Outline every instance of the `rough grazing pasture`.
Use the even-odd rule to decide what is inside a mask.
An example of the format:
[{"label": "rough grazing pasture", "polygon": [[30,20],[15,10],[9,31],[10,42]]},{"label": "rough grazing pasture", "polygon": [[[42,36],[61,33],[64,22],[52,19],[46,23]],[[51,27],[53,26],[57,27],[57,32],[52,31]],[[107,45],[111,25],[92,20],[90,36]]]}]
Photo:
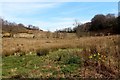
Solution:
[{"label": "rough grazing pasture", "polygon": [[103,48],[111,48],[116,46],[120,46],[117,44],[120,44],[119,40],[120,38],[120,37],[118,34],[117,36],[113,36],[97,37],[83,37],[78,39],[78,38],[63,39],[55,38],[47,38],[49,39],[43,38],[3,38],[2,41],[3,55],[8,55],[13,54],[19,52],[23,52],[27,53],[32,51],[33,52],[34,52],[40,49],[47,49],[52,50],[60,48],[69,48],[78,47],[83,48],[83,47],[87,48],[87,47],[89,48],[90,46],[94,46],[98,49],[100,48],[98,47]]},{"label": "rough grazing pasture", "polygon": [[2,63],[3,68],[3,72],[2,77],[5,78],[53,78],[101,78],[119,78],[120,76],[120,71],[119,73],[120,67],[120,48],[119,50],[120,44],[120,35],[111,35],[113,36],[109,36],[89,37],[82,37],[78,39],[79,38],[67,38],[63,39],[55,38],[3,38],[2,47],[3,45],[3,65]]}]

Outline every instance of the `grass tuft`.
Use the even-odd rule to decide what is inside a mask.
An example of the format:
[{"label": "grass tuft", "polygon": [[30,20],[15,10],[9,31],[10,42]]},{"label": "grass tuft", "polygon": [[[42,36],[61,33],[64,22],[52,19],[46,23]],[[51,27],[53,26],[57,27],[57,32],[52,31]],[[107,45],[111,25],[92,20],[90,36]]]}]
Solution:
[{"label": "grass tuft", "polygon": [[41,49],[36,51],[37,56],[41,56],[49,54],[49,50],[47,49]]}]

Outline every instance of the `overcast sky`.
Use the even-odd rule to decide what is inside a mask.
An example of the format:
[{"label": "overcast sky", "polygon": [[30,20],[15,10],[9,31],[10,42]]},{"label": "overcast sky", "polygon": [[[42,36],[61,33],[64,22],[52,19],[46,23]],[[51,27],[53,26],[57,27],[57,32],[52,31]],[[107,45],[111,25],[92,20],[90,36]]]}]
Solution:
[{"label": "overcast sky", "polygon": [[39,26],[40,29],[54,31],[57,29],[61,29],[67,27],[73,27],[74,22],[75,24],[75,20],[76,18],[79,22],[84,23],[90,21],[94,16],[94,15],[98,14],[102,14],[106,15],[108,13],[112,13],[117,15],[118,11],[118,3],[116,2],[4,2],[0,3],[0,16],[1,16],[6,20],[10,21],[11,22],[22,23],[26,25],[33,24],[31,25]]}]

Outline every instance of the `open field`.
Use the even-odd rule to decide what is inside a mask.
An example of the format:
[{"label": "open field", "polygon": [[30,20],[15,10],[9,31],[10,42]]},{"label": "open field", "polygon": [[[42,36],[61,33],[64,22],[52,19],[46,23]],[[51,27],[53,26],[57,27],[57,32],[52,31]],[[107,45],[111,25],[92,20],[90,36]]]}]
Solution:
[{"label": "open field", "polygon": [[118,35],[114,36],[116,35],[113,36],[93,37],[82,37],[78,39],[79,38],[66,38],[68,39],[64,38],[66,39],[52,38],[47,38],[49,39],[45,38],[3,38],[2,41],[3,55],[7,55],[21,52],[25,53],[32,52],[36,52],[37,50],[46,49],[52,50],[56,49],[54,50],[61,48],[77,48],[75,47],[82,48],[87,48],[92,47],[92,46],[97,48],[97,49],[101,48],[100,49],[104,48],[102,49],[110,48],[115,49],[111,47],[115,47],[119,45],[117,44],[120,44],[120,36]]},{"label": "open field", "polygon": [[5,80],[63,80],[120,80],[120,2],[111,2],[107,1],[105,2],[97,1],[99,2],[94,1],[88,2],[90,1],[85,1],[81,2],[77,0],[74,3],[72,0],[62,1],[60,0],[56,2],[52,1],[43,2],[39,1],[26,1],[14,1],[10,2],[9,0],[0,2],[0,9],[2,9],[0,13],[1,14],[0,19],[0,28],[1,26],[0,33],[0,48],[1,54],[0,52],[1,57],[0,62],[0,72],[1,76],[0,79]]},{"label": "open field", "polygon": [[2,76],[4,78],[116,78],[120,77],[119,73],[120,67],[120,48],[119,50],[120,44],[120,35],[115,35],[111,36],[105,36],[93,37],[89,37],[73,38],[62,39],[54,38],[48,38],[50,39],[44,38],[39,39],[37,38],[3,38],[3,60],[2,67],[3,65]]}]

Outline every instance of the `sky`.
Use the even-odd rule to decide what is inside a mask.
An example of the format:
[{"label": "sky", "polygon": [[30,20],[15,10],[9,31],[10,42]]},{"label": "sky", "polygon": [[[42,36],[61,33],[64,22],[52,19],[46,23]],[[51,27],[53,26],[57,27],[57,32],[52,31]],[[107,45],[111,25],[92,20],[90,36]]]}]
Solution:
[{"label": "sky", "polygon": [[118,2],[1,2],[0,5],[0,16],[2,16],[2,18],[11,22],[20,23],[22,23],[27,26],[27,25],[31,24],[38,27],[43,30],[55,31],[57,29],[61,29],[69,27],[74,27],[75,20],[76,20],[80,23],[90,22],[93,17],[97,14],[103,14],[105,15],[109,13],[116,14],[117,16],[118,12]]}]

